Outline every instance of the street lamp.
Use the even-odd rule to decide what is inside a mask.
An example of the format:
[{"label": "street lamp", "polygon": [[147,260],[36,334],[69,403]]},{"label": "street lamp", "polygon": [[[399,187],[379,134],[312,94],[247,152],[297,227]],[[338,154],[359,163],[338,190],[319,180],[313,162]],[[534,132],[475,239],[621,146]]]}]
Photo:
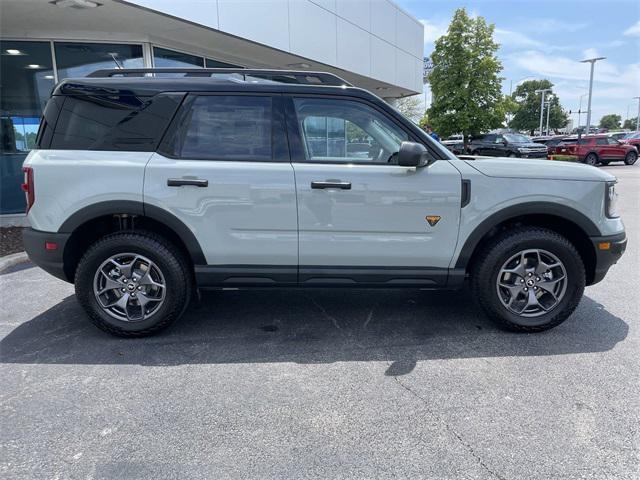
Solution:
[{"label": "street lamp", "polygon": [[638,97],[633,97],[633,99],[638,99],[638,111],[636,125],[636,131],[640,130],[640,96],[636,96]]},{"label": "street lamp", "polygon": [[580,62],[583,63],[591,63],[590,72],[589,90],[588,101],[587,123],[586,126],[586,133],[588,136],[590,129],[591,114],[592,94],[593,78],[595,61],[603,60],[607,57],[594,57],[596,58],[586,59]]},{"label": "street lamp", "polygon": [[580,96],[579,104],[578,119],[578,129],[580,129],[581,114],[581,110],[582,100],[584,97],[584,96],[588,95],[588,93],[584,93],[584,94]]},{"label": "street lamp", "polygon": [[535,90],[535,93],[541,93],[541,105],[540,120],[539,131],[540,135],[542,135],[543,123],[544,113],[545,93],[552,90],[551,88],[546,88],[548,89],[543,89]]}]

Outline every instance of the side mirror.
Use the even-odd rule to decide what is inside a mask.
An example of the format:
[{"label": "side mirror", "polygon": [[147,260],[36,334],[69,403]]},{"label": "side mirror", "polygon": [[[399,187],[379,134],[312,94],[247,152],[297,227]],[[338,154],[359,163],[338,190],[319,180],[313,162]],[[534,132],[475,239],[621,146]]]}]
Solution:
[{"label": "side mirror", "polygon": [[397,161],[399,166],[412,167],[421,167],[427,165],[428,161],[427,160],[428,153],[426,148],[423,144],[405,141],[401,145],[398,154],[398,159]]}]

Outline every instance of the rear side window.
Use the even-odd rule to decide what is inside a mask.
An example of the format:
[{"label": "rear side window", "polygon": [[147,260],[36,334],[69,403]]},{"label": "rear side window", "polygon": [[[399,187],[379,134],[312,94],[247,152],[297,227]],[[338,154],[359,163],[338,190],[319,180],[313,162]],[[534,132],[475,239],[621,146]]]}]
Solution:
[{"label": "rear side window", "polygon": [[[152,97],[142,97],[118,94],[109,96],[103,95],[97,96],[89,95],[65,96],[51,141],[51,149],[141,151],[155,151],[163,133],[178,107],[183,95],[179,94],[163,94]],[[42,135],[43,139],[49,127],[45,127]]]},{"label": "rear side window", "polygon": [[243,96],[201,95],[195,97],[179,125],[173,148],[174,155],[187,159],[246,161],[270,161],[273,157],[272,98],[267,96]]}]

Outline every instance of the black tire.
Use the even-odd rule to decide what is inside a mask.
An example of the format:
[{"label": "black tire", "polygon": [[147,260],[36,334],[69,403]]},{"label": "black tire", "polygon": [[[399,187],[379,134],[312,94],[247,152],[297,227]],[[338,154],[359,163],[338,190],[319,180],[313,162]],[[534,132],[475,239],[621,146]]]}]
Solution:
[{"label": "black tire", "polygon": [[[183,314],[187,307],[192,294],[193,284],[192,272],[188,262],[181,250],[162,237],[150,232],[134,231],[123,231],[106,236],[94,243],[81,258],[75,276],[75,290],[78,301],[85,310],[93,323],[99,328],[114,335],[125,337],[137,337],[148,336],[166,328]],[[101,264],[112,256],[125,253],[125,252],[144,256],[153,262],[163,274],[166,288],[164,300],[149,317],[136,321],[121,320],[110,315],[100,306],[94,294],[94,278]]]},{"label": "black tire", "polygon": [[608,166],[610,163],[610,161],[608,160],[600,160],[600,165],[604,166]]},{"label": "black tire", "polygon": [[639,155],[635,152],[633,151],[629,151],[625,157],[624,162],[627,165],[632,165],[636,163],[638,156]]},{"label": "black tire", "polygon": [[585,157],[584,162],[585,164],[593,166],[596,166],[599,160],[597,154],[593,152],[591,152]]},{"label": "black tire", "polygon": [[510,152],[508,156],[510,158],[516,158],[519,156],[516,153],[512,152]]},{"label": "black tire", "polygon": [[[539,332],[555,327],[567,319],[577,307],[583,294],[585,286],[585,270],[581,257],[573,245],[564,237],[553,231],[537,227],[519,227],[504,233],[495,238],[479,255],[473,266],[471,274],[471,287],[475,298],[489,317],[501,327],[518,332]],[[498,276],[502,267],[508,259],[526,249],[542,249],[555,255],[563,264],[566,270],[567,286],[563,297],[555,306],[540,316],[531,318],[518,315],[507,309],[500,300],[497,286]]]}]

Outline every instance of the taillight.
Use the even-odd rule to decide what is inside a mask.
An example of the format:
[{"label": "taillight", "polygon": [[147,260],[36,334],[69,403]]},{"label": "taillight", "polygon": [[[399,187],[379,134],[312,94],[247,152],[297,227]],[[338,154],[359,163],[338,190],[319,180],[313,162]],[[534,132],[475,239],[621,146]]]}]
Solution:
[{"label": "taillight", "polygon": [[33,205],[35,200],[34,177],[33,169],[30,167],[23,167],[22,170],[24,174],[24,183],[22,183],[21,187],[25,194],[27,206],[26,207],[26,212],[28,212]]}]

